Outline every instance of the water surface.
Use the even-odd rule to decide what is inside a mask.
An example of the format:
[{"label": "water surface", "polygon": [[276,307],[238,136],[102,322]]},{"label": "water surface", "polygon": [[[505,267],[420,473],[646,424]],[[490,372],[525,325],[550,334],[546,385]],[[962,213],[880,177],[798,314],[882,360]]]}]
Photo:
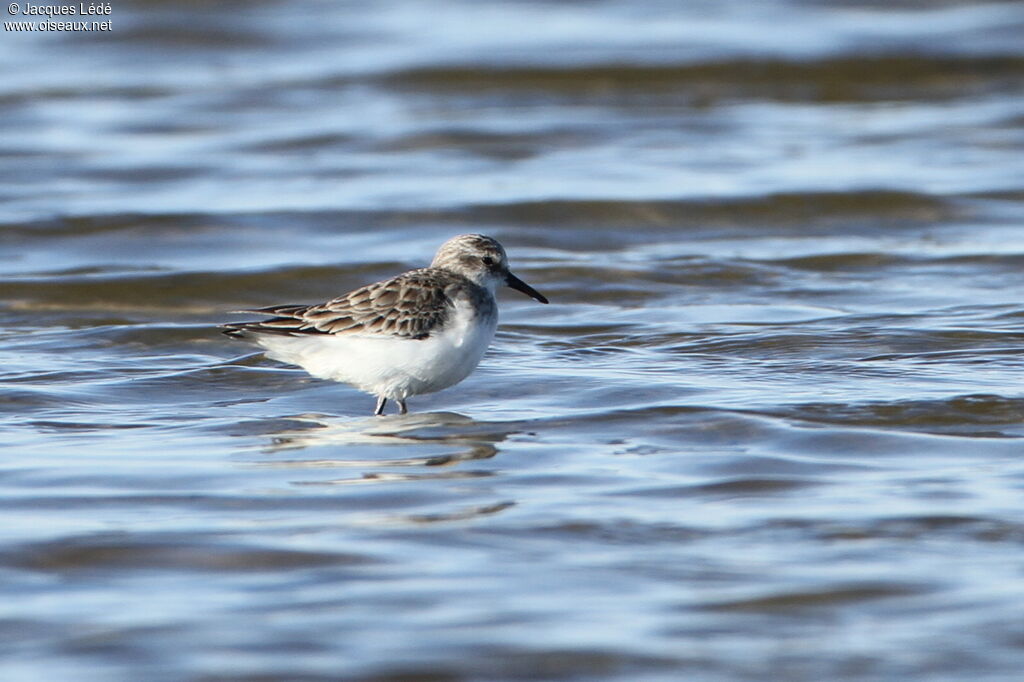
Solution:
[{"label": "water surface", "polygon": [[[0,676],[5,680],[898,680],[1012,680],[1024,666],[1024,396],[1020,388],[1024,347],[1024,12],[1018,3],[916,2],[335,2],[177,3],[113,2],[110,34],[2,34],[0,95],[0,508]],[[517,273],[552,300],[548,307],[504,291],[501,331],[480,369],[457,388],[409,400],[414,414],[372,419],[373,398],[269,361],[215,331],[238,308],[320,300],[426,262],[444,239],[469,230],[492,234],[506,245]]]}]

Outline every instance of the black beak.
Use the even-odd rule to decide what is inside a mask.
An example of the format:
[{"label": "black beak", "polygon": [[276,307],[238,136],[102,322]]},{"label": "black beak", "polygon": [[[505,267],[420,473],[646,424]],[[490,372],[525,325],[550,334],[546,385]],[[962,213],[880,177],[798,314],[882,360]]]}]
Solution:
[{"label": "black beak", "polygon": [[545,304],[549,303],[548,299],[509,271],[506,276],[506,284],[510,287],[523,293],[540,302]]}]

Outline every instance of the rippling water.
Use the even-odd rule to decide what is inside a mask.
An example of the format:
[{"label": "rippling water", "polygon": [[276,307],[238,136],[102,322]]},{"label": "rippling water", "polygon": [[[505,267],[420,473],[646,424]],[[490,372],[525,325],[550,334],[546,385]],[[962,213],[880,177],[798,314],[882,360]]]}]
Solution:
[{"label": "rippling water", "polygon": [[[4,443],[0,481],[0,677],[6,680],[641,680],[1016,679],[1024,667],[1024,302],[1024,10],[1019,2],[837,2],[319,2],[183,3],[113,2],[110,34],[3,32],[0,54],[0,422]],[[517,272],[553,301],[544,307],[508,291],[497,341],[479,370],[458,388],[411,400],[412,415],[370,419],[373,399],[264,359],[213,329],[239,307],[317,301],[426,262],[444,239],[467,230],[490,233],[506,244]]]}]

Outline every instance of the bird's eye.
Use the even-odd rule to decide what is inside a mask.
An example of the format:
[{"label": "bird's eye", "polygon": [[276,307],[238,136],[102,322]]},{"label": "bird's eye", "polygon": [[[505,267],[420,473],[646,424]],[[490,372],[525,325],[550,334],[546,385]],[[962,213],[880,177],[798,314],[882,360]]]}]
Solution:
[{"label": "bird's eye", "polygon": [[484,256],[482,259],[483,264],[488,267],[491,267],[495,265],[495,259],[490,256]]}]

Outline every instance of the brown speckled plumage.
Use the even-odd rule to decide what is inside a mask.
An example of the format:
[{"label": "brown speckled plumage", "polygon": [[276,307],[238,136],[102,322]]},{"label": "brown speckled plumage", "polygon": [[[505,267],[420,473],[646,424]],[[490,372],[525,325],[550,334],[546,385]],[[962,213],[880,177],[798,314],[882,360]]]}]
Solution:
[{"label": "brown speckled plumage", "polygon": [[275,316],[266,320],[223,325],[227,334],[240,336],[245,332],[297,335],[306,334],[340,334],[357,333],[415,339],[427,338],[431,332],[444,324],[451,312],[454,300],[459,296],[484,297],[480,287],[464,277],[447,270],[432,267],[407,272],[388,280],[368,285],[325,303],[313,305],[281,305],[258,309],[239,311]]},{"label": "brown speckled plumage", "polygon": [[512,287],[545,304],[547,299],[509,271],[506,253],[495,239],[473,233],[451,238],[442,245],[428,268],[413,270],[384,281],[368,285],[330,301],[314,305],[279,305],[242,312],[266,315],[270,319],[225,324],[220,327],[229,336],[253,340],[265,349],[269,358],[301,366],[315,376],[349,383],[378,397],[375,414],[382,415],[387,400],[394,399],[404,415],[408,396],[437,391],[460,382],[476,367],[490,343],[498,322],[494,290],[501,285]]}]

